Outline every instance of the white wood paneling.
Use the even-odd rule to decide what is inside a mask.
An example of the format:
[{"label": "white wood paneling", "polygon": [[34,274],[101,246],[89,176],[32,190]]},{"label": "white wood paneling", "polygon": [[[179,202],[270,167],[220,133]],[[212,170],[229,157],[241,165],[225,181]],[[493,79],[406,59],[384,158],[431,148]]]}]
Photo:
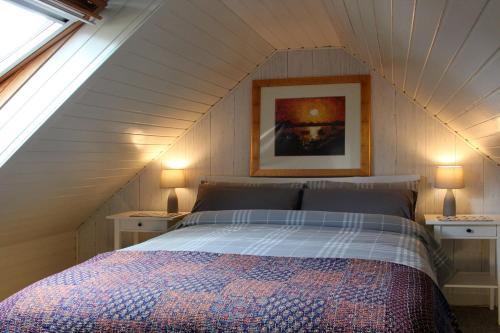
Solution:
[{"label": "white wood paneling", "polygon": [[[188,189],[178,189],[181,210],[189,210],[194,203],[197,184],[201,177],[209,175],[220,176],[249,176],[248,161],[250,142],[250,129],[251,81],[257,79],[298,76],[362,74],[369,73],[369,69],[340,49],[323,49],[317,50],[283,51],[276,53],[254,73],[239,84],[235,89],[216,105],[161,157],[148,165],[138,176],[139,186],[134,184],[117,193],[113,199],[105,204],[85,223],[80,228],[83,237],[87,237],[89,227],[97,230],[95,238],[80,244],[87,257],[112,247],[111,231],[101,212],[116,213],[124,209],[119,199],[126,190],[132,197],[138,196],[141,209],[161,209],[166,202],[165,191],[159,188],[159,178],[162,161],[185,160],[188,164],[186,170]],[[459,212],[465,213],[500,213],[498,205],[500,170],[489,161],[483,158],[410,99],[377,74],[372,74],[372,115],[373,175],[419,174],[422,178],[417,211],[419,218],[425,213],[436,213],[441,212],[444,192],[432,187],[436,164],[457,162],[464,165],[466,176],[466,189],[456,191]],[[447,249],[458,267],[465,269],[488,270],[488,244],[480,241],[469,243],[458,241],[444,242]],[[449,299],[458,304],[487,304],[487,294],[465,291],[447,291]]]},{"label": "white wood paneling", "polygon": [[20,243],[9,246],[4,246],[0,247],[0,267],[2,267],[2,275],[10,277],[7,279],[2,278],[2,283],[0,283],[0,299],[3,299],[18,290],[48,275],[62,270],[74,264],[75,258],[75,233],[72,231]]},{"label": "white wood paneling", "polygon": [[335,29],[328,15],[328,9],[324,2],[320,0],[310,0],[306,1],[296,0],[256,0],[252,1],[238,0],[222,0],[222,2],[241,18],[245,22],[257,32],[276,49],[299,48],[307,48],[333,46],[341,46]]},{"label": "white wood paneling", "polygon": [[[141,188],[145,207],[159,208],[164,200],[146,193],[148,181],[144,178],[144,184],[134,177],[143,167],[168,148],[182,136],[213,106],[274,51],[274,47],[257,33],[220,1],[150,0],[146,1],[112,0],[104,14],[104,19],[95,26],[86,26],[70,39],[38,73],[38,77],[59,65],[65,71],[56,73],[55,78],[74,78],[86,67],[77,65],[77,60],[98,58],[103,65],[99,68],[88,68],[90,76],[58,109],[0,170],[0,246],[12,245],[57,233],[73,231],[91,215],[98,207],[131,179],[125,190],[110,200],[120,209],[140,209]],[[86,251],[86,240],[95,242],[94,247],[101,251],[109,250],[109,226],[101,224],[106,211],[101,209],[93,218],[93,225],[80,228],[81,242],[78,246],[81,258],[88,258],[96,251]],[[36,110],[45,106],[41,98],[57,97],[52,89],[64,81],[34,80],[28,86],[39,85],[43,91],[50,90],[42,97],[30,98],[26,107]],[[230,104],[222,106],[217,123],[234,107]],[[9,112],[4,109],[0,113],[0,127],[8,120]],[[205,138],[197,138],[201,147],[210,150],[210,141],[206,142]],[[14,277],[13,272],[1,275],[0,284]],[[225,134],[221,126],[222,133],[213,137],[222,146]],[[108,60],[102,57],[111,55],[108,44],[118,48]],[[213,165],[214,170],[220,167],[223,174],[231,165],[226,166]],[[108,236],[95,240],[96,235],[102,233]],[[227,149],[220,149],[221,156],[228,154]],[[74,262],[74,252],[66,254]],[[206,116],[209,127],[211,117]],[[32,276],[41,276],[37,271]]]},{"label": "white wood paneling", "polygon": [[422,1],[410,0],[370,0],[364,1],[324,0],[332,5],[328,6],[331,19],[339,26],[341,41],[348,51],[369,65],[374,70],[389,80],[402,92],[412,99],[426,111],[435,116],[481,152],[484,156],[494,161],[498,158],[498,141],[495,147],[484,146],[478,139],[500,133],[500,127],[495,119],[499,115],[498,104],[494,102],[500,86],[498,78],[500,74],[500,1],[484,0],[473,1],[451,0]]}]

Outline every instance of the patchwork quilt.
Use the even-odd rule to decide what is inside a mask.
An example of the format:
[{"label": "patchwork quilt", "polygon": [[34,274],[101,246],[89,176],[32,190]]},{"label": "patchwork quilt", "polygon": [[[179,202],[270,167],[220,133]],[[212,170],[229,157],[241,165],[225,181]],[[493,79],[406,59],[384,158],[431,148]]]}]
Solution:
[{"label": "patchwork quilt", "polygon": [[98,255],[88,261],[35,283],[0,303],[0,332],[280,332],[457,332],[456,322],[438,286],[453,273],[453,268],[443,251],[422,227],[411,221],[396,217],[380,215],[297,211],[250,210],[239,211],[200,212],[191,215],[182,222],[181,228],[127,249]]},{"label": "patchwork quilt", "polygon": [[229,332],[453,332],[458,328],[445,300],[436,284],[424,272],[404,265],[373,260],[334,258],[298,258],[198,252],[146,251],[118,251],[100,255],[84,263],[38,282],[0,303],[0,332]]}]

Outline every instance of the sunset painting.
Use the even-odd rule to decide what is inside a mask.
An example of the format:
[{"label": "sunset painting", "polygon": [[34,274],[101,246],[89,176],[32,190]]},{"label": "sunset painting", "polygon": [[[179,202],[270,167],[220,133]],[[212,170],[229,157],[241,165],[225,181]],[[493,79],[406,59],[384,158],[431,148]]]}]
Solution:
[{"label": "sunset painting", "polygon": [[345,96],[330,97],[284,98],[275,100],[275,156],[310,156],[345,155]]}]

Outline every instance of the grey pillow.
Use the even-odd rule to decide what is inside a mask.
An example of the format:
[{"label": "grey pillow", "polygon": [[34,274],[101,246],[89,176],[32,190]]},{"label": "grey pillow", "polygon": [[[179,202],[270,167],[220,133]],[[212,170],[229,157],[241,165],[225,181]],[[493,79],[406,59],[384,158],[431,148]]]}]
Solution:
[{"label": "grey pillow", "polygon": [[416,192],[405,189],[305,189],[303,194],[301,210],[314,210],[336,212],[343,212],[362,213],[392,215],[414,220],[415,216]]},{"label": "grey pillow", "polygon": [[289,210],[298,209],[301,189],[276,187],[261,187],[239,186],[234,185],[228,186],[208,184],[201,184],[198,190],[198,194],[192,212],[222,210],[255,209],[266,209]]}]

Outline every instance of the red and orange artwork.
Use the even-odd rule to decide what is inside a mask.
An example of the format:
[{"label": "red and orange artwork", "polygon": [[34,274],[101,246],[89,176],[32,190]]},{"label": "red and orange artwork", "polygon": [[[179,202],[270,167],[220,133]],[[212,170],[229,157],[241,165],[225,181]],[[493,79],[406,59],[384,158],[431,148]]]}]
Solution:
[{"label": "red and orange artwork", "polygon": [[345,96],[333,96],[328,97],[286,98],[276,99],[275,104],[275,156],[310,156],[345,155]]}]

